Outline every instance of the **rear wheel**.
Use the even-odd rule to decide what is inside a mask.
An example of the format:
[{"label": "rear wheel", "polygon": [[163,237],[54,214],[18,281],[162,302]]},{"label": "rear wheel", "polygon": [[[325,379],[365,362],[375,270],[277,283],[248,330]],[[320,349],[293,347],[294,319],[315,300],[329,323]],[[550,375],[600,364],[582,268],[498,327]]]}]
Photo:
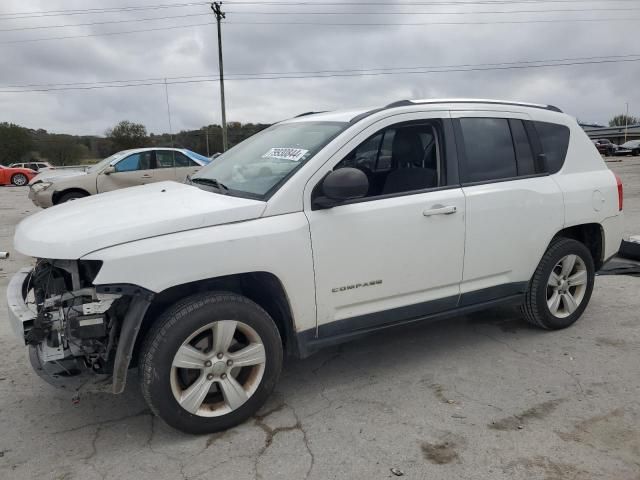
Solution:
[{"label": "rear wheel", "polygon": [[15,173],[11,178],[11,183],[16,186],[23,186],[27,184],[28,183],[28,179],[25,174],[19,173]]},{"label": "rear wheel", "polygon": [[522,310],[526,319],[532,324],[547,329],[559,329],[568,327],[576,321],[583,313],[590,299],[594,285],[595,269],[591,253],[584,244],[572,239],[560,238],[554,240],[545,253],[535,272],[528,289]]},{"label": "rear wheel", "polygon": [[173,427],[188,433],[201,434],[227,429],[240,423],[256,412],[272,392],[281,371],[283,352],[279,332],[271,317],[258,305],[243,296],[224,292],[216,292],[192,296],[176,304],[162,315],[147,336],[141,354],[142,392],[152,411]]}]

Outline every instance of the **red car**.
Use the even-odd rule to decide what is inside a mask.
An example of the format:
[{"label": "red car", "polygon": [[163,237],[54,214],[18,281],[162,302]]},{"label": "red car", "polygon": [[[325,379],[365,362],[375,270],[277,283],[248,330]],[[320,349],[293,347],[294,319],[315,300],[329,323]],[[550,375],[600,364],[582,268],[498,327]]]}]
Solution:
[{"label": "red car", "polygon": [[17,168],[7,167],[0,165],[0,185],[10,185],[23,186],[27,185],[32,178],[36,176],[38,172],[35,171],[28,168]]}]

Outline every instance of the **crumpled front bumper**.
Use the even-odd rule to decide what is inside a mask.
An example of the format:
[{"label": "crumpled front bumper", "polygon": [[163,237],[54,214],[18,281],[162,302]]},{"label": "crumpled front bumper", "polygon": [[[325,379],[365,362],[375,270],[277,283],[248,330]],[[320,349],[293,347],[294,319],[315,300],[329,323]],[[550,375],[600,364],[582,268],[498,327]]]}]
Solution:
[{"label": "crumpled front bumper", "polygon": [[7,288],[7,300],[9,321],[16,336],[25,344],[25,331],[30,328],[36,316],[35,305],[31,309],[26,302],[27,286],[32,270],[31,268],[23,268],[16,273],[11,279]]},{"label": "crumpled front bumper", "polygon": [[34,190],[33,186],[29,186],[29,192],[28,197],[37,207],[46,208],[53,206],[53,189],[51,186],[47,189],[38,191]]}]

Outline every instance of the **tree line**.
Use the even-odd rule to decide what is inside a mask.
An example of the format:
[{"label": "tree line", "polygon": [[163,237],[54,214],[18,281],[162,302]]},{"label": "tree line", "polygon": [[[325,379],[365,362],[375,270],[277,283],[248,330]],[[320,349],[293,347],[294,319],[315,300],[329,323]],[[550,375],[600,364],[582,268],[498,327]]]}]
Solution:
[{"label": "tree line", "polygon": [[[209,156],[222,151],[222,131],[220,125],[209,125],[197,130],[186,130],[172,135],[167,133],[159,134],[148,133],[144,125],[124,120],[106,131],[104,136],[82,135],[84,136],[50,133],[43,129],[31,129],[10,123],[0,122],[0,164],[7,165],[13,163],[43,160],[59,166],[76,165],[103,158],[125,149],[145,147],[167,147],[186,148],[201,154]],[[231,147],[270,125],[265,124],[230,122],[228,126],[228,139]]]}]

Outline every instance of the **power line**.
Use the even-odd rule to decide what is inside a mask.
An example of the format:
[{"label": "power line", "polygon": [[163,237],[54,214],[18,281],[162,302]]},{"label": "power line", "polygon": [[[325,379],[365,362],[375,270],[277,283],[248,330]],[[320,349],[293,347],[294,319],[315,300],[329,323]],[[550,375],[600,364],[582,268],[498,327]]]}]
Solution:
[{"label": "power line", "polygon": [[91,22],[74,24],[52,25],[8,28],[6,29],[0,29],[0,32],[22,31],[43,29],[66,28],[90,26],[113,24],[129,23],[151,21],[171,19],[201,16],[205,14],[199,13],[195,14],[191,14],[177,15],[157,17],[121,20],[114,20],[98,22]]},{"label": "power line", "polygon": [[[433,1],[395,2],[391,5],[387,2],[322,2],[296,1],[292,2],[282,1],[253,1],[229,0],[224,3],[231,5],[259,5],[282,6],[388,6],[437,6],[448,5],[452,6],[481,5],[541,4],[546,3],[582,4],[597,3],[599,0],[505,0]],[[6,12],[0,14],[0,19],[40,18],[38,17],[81,15],[111,13],[189,7],[208,5],[208,2],[200,1],[196,2],[187,2],[164,4],[142,5],[97,8],[38,11]],[[635,2],[638,0],[611,0],[617,3]]]},{"label": "power line", "polygon": [[[227,12],[236,15],[298,15],[302,16],[311,15],[356,15],[360,16],[365,15],[437,15],[443,16],[454,15],[510,14],[537,14],[560,13],[587,13],[603,11],[639,11],[640,7],[623,7],[619,8],[564,9],[530,10],[470,11],[462,12],[458,11],[454,12],[450,11],[444,12],[406,12],[338,12],[334,11],[328,12],[299,12],[287,11],[283,12],[265,11],[233,11]],[[0,32],[27,31],[31,30],[65,28],[128,23],[133,23],[181,18],[197,17],[208,15],[205,13],[195,13],[193,14],[174,15],[168,16],[128,19],[56,25],[46,25],[0,29]]]},{"label": "power line", "polygon": [[[400,67],[380,67],[344,69],[290,71],[256,72],[237,72],[226,75],[233,77],[278,76],[307,74],[312,75],[351,72],[355,73],[360,72],[397,71],[401,73],[405,70],[444,69],[486,66],[503,66],[528,64],[566,62],[595,60],[622,59],[640,57],[640,54],[603,55],[586,57],[571,57],[534,60],[524,60],[504,62],[472,64],[459,64]],[[93,85],[104,85],[137,82],[158,82],[166,80],[184,80],[217,78],[218,73],[184,76],[167,76],[117,80],[84,82],[25,84],[10,84],[0,85],[0,88],[11,88],[20,89],[32,87],[59,87]]]},{"label": "power line", "polygon": [[0,17],[8,17],[8,19],[30,18],[34,18],[52,16],[57,16],[80,15],[110,13],[115,13],[131,11],[140,11],[173,8],[189,7],[207,5],[209,2],[198,2],[177,3],[167,4],[161,4],[137,6],[109,7],[102,8],[80,9],[55,10],[43,11],[13,12],[8,12],[0,13]]},{"label": "power line", "polygon": [[[443,73],[508,70],[536,68],[547,68],[582,65],[640,62],[640,58],[626,58],[595,60],[582,60],[578,58],[571,61],[562,62],[546,63],[532,61],[526,64],[513,65],[509,64],[478,64],[451,68],[439,67],[417,70],[421,67],[415,67],[416,70],[395,70],[389,69],[385,71],[359,71],[347,70],[341,73],[315,74],[282,75],[278,76],[264,74],[252,76],[225,79],[229,81],[264,80],[298,79],[317,78],[329,78],[390,75]],[[108,88],[120,88],[159,85],[165,85],[165,79],[160,80],[141,83],[125,83],[109,85],[93,85],[73,87],[28,89],[18,90],[0,90],[0,93],[21,93],[79,90],[90,90]],[[206,83],[218,81],[217,77],[207,78],[166,81],[166,85]],[[406,69],[411,67],[400,67]]]},{"label": "power line", "polygon": [[384,22],[339,22],[341,23],[329,22],[295,21],[280,22],[276,21],[254,22],[225,22],[230,25],[296,25],[315,26],[319,25],[330,26],[374,26],[381,27],[404,26],[426,26],[449,25],[491,25],[524,24],[565,23],[588,22],[619,22],[640,21],[640,17],[627,17],[625,18],[601,18],[579,19],[557,19],[515,20],[468,21],[419,22],[409,23],[404,23],[396,22],[392,23]]},{"label": "power line", "polygon": [[[442,5],[468,5],[487,4],[491,5],[498,4],[529,4],[552,3],[556,4],[561,3],[599,3],[600,0],[481,0],[459,1],[450,0],[444,1],[415,1],[393,2],[392,4],[388,2],[358,2],[336,1],[331,2],[303,1],[255,1],[233,0],[227,0],[224,4],[233,5],[271,5],[294,6],[397,6],[412,6],[417,5],[421,6]],[[634,2],[638,0],[611,0],[612,2]]]},{"label": "power line", "polygon": [[640,7],[615,7],[613,8],[592,8],[570,9],[522,10],[518,10],[482,11],[478,10],[470,11],[449,11],[445,12],[439,11],[422,11],[418,12],[404,11],[400,12],[396,11],[386,12],[356,12],[352,11],[346,12],[336,12],[338,11],[325,12],[263,11],[228,11],[227,13],[238,15],[245,15],[249,14],[256,15],[359,15],[438,15],[465,15],[488,14],[520,14],[543,13],[568,13],[572,12],[585,13],[604,11],[608,12],[613,11],[633,11],[640,10]]},{"label": "power line", "polygon": [[[486,25],[529,24],[561,23],[586,22],[590,23],[603,22],[631,22],[640,21],[639,17],[628,17],[624,18],[605,18],[583,19],[558,19],[483,21],[460,21],[430,22],[402,23],[398,22],[390,23],[366,22],[341,23],[327,22],[247,22],[222,22],[226,25],[293,25],[316,26],[369,26],[382,27],[409,26]],[[48,37],[2,41],[0,45],[10,45],[48,41],[105,36],[111,36],[127,34],[161,31],[172,29],[180,29],[215,24],[213,22],[198,23],[168,26],[153,28],[122,31],[94,33],[53,37]]]},{"label": "power line", "polygon": [[107,32],[93,33],[89,34],[73,35],[53,37],[47,37],[31,39],[12,40],[0,42],[0,45],[4,45],[39,42],[44,41],[94,37],[103,36],[111,36],[116,35],[138,33],[159,31],[163,31],[173,29],[177,29],[210,25],[215,22],[204,22],[201,23],[167,26],[155,28],[132,30],[125,31]]}]

